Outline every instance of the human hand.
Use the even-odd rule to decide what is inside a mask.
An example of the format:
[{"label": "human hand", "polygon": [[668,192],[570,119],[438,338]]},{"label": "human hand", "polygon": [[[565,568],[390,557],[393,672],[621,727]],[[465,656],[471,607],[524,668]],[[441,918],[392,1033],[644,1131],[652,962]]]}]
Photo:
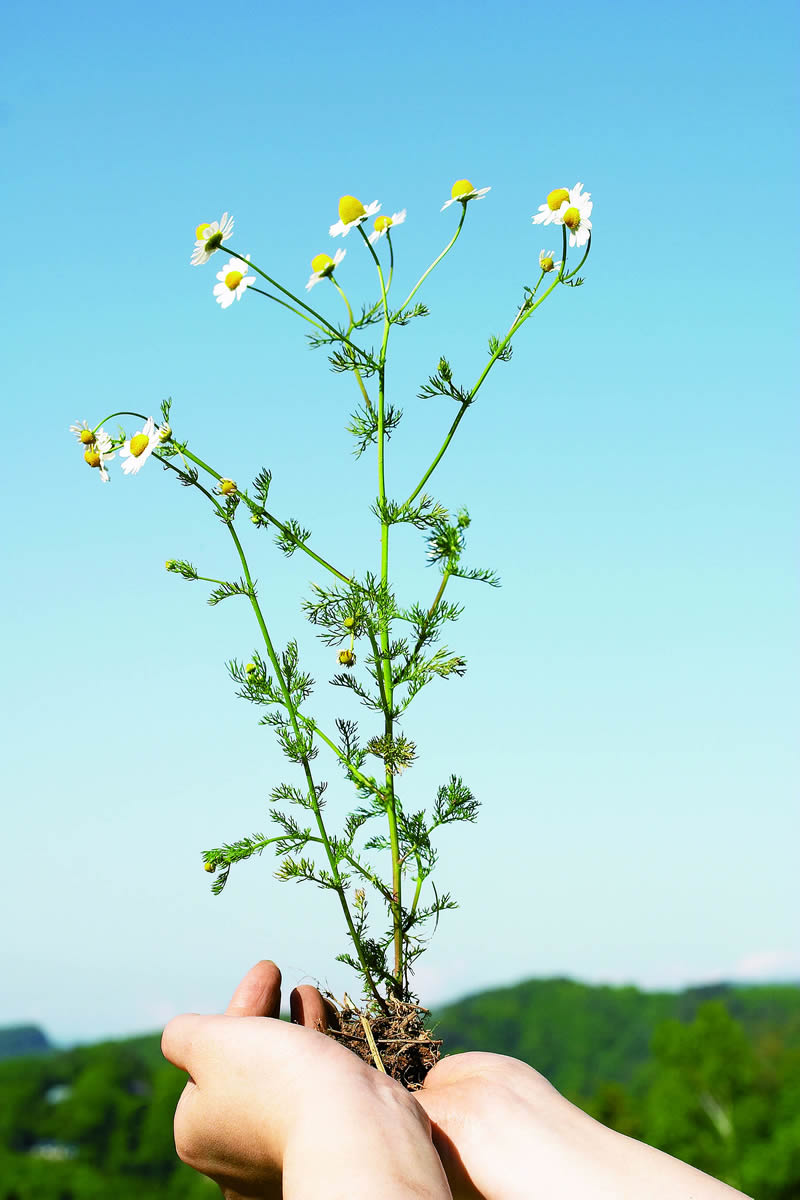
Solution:
[{"label": "human hand", "polygon": [[316,988],[295,989],[290,1000],[295,1025],[277,1020],[280,1004],[280,974],[274,963],[262,962],[252,969],[238,987],[225,1016],[186,1015],[174,1019],[163,1032],[162,1049],[168,1059],[191,1074],[174,1116],[176,1146],[181,1159],[218,1182],[228,1200],[311,1200],[325,1194],[327,1200],[403,1200],[407,1197],[450,1200],[450,1193],[424,1111],[401,1085],[363,1064],[355,1055],[322,1033],[327,1012]]},{"label": "human hand", "polygon": [[[491,1053],[468,1053],[445,1057],[434,1067],[414,1097],[431,1119],[434,1143],[445,1169],[454,1200],[531,1200],[542,1196],[552,1200],[679,1200],[745,1200],[742,1194],[682,1162],[601,1125],[563,1097],[540,1073],[518,1059]],[[293,1013],[293,1019],[306,1023],[324,1022],[324,1002],[315,988],[302,988],[304,1011]]]},{"label": "human hand", "polygon": [[528,1065],[510,1057],[488,1053],[467,1053],[444,1058],[432,1069],[416,1098],[431,1118],[434,1143],[442,1159],[455,1200],[530,1200],[537,1196],[555,1200],[679,1200],[746,1200],[742,1193],[661,1152],[603,1126],[565,1099],[545,1078]]}]

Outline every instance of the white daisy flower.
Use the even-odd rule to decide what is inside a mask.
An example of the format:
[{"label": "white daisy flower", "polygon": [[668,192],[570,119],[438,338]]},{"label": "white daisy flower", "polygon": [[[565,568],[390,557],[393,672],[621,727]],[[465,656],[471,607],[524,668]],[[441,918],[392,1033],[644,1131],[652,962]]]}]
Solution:
[{"label": "white daisy flower", "polygon": [[568,203],[570,194],[567,188],[558,188],[550,192],[544,205],[539,206],[538,212],[532,219],[534,224],[551,224],[557,217],[562,204]]},{"label": "white daisy flower", "polygon": [[160,430],[155,427],[153,418],[149,416],[142,430],[138,432],[126,441],[120,450],[120,460],[126,460],[122,462],[122,471],[126,474],[137,474],[153,450],[160,444]]},{"label": "white daisy flower", "polygon": [[356,197],[345,195],[340,198],[338,208],[340,220],[336,223],[330,226],[329,233],[333,237],[341,235],[346,236],[350,230],[378,212],[381,206],[376,200],[365,207]]},{"label": "white daisy flower", "polygon": [[563,204],[559,212],[559,221],[569,229],[569,247],[582,247],[588,242],[592,226],[590,218],[593,206],[591,199],[591,193],[583,192],[581,183],[577,183],[574,188],[570,190],[568,203]]},{"label": "white daisy flower", "polygon": [[390,227],[403,223],[406,218],[406,209],[394,214],[390,217],[385,215],[377,217],[374,223],[374,232],[370,234],[368,239],[370,244],[374,244],[381,236],[385,235]]},{"label": "white daisy flower", "polygon": [[535,224],[552,224],[565,225],[569,231],[569,247],[581,247],[588,242],[591,229],[591,222],[590,218],[593,206],[590,193],[582,191],[583,185],[579,182],[571,189],[557,189],[548,196],[546,205],[541,205],[537,214],[532,219]]},{"label": "white daisy flower", "polygon": [[79,443],[85,446],[94,446],[97,437],[93,431],[85,420],[81,422],[77,422],[69,427],[70,432],[74,433]]},{"label": "white daisy flower", "polygon": [[539,256],[539,264],[540,268],[543,272],[548,273],[557,270],[561,267],[561,260],[556,262],[554,258],[555,250],[541,250]]},{"label": "white daisy flower", "polygon": [[215,251],[219,249],[223,242],[229,238],[233,230],[235,220],[227,212],[222,215],[221,220],[210,223],[202,223],[197,227],[195,247],[191,259],[191,265],[203,265]]},{"label": "white daisy flower", "polygon": [[215,276],[220,282],[214,286],[213,293],[217,301],[223,309],[228,307],[233,303],[234,299],[239,300],[250,285],[255,282],[256,275],[246,275],[246,262],[250,262],[248,254],[244,260],[231,258],[224,268]]},{"label": "white daisy flower", "polygon": [[333,257],[325,253],[318,254],[311,260],[312,272],[306,285],[306,290],[310,290],[323,279],[331,277],[335,268],[342,261],[346,254],[344,249],[338,248]]},{"label": "white daisy flower", "polygon": [[[114,453],[109,453],[104,449],[100,449],[100,442],[97,445],[89,446],[84,453],[84,459],[91,468],[99,469],[100,478],[104,482],[109,482],[110,477],[105,464],[114,457]],[[110,446],[110,441],[105,444]]]},{"label": "white daisy flower", "polygon": [[469,201],[476,198],[482,198],[492,188],[490,187],[475,189],[472,184],[468,179],[459,179],[453,185],[451,191],[451,198],[446,201],[442,206],[441,211],[458,201],[465,204]]}]

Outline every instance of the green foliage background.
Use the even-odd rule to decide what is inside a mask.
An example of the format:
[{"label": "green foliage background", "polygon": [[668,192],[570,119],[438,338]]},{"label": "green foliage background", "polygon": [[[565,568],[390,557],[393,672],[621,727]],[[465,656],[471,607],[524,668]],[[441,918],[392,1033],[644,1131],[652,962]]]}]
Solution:
[{"label": "green foliage background", "polygon": [[[644,993],[633,987],[592,987],[564,979],[536,980],[470,997],[433,1015],[448,1052],[487,1049],[521,1058],[546,1075],[562,1092],[602,1122],[680,1158],[762,1200],[796,1200],[800,1195],[800,986],[737,987],[723,984],[676,993]],[[214,1185],[177,1162],[172,1139],[172,1117],[185,1077],[161,1058],[158,1035],[5,1059],[0,1064],[0,1200],[100,1200],[111,1195],[122,1200],[147,1195],[155,1200],[199,1200],[219,1194]],[[20,1041],[10,1034],[0,1041],[0,1053],[13,1054]],[[73,1157],[56,1159],[45,1156],[66,1152]]]}]

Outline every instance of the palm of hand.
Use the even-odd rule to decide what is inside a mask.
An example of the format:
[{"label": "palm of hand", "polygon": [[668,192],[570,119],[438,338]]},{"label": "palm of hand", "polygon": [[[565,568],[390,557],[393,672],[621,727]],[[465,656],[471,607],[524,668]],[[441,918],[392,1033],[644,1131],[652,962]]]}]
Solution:
[{"label": "palm of hand", "polygon": [[[414,1095],[431,1119],[434,1144],[444,1165],[455,1200],[513,1200],[530,1196],[530,1176],[523,1164],[535,1154],[536,1148],[530,1144],[531,1116],[537,1113],[542,1117],[562,1108],[573,1109],[542,1075],[518,1060],[492,1053],[466,1053],[445,1058],[431,1071],[422,1089]],[[547,1140],[547,1119],[536,1122],[542,1131],[541,1140]]]}]

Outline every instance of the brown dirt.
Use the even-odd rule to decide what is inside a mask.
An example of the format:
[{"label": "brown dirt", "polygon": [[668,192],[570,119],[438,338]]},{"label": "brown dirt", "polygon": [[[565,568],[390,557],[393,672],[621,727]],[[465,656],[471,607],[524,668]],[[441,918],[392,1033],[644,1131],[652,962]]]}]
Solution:
[{"label": "brown dirt", "polygon": [[429,1014],[427,1010],[417,1005],[393,999],[386,1000],[387,1008],[385,1012],[375,1006],[362,1010],[356,1008],[347,996],[341,1004],[329,994],[325,994],[328,1010],[328,1025],[327,1034],[359,1056],[365,1062],[379,1070],[364,1027],[365,1019],[386,1074],[400,1082],[411,1092],[419,1089],[428,1073],[440,1058],[441,1041],[433,1038],[424,1021]]}]

